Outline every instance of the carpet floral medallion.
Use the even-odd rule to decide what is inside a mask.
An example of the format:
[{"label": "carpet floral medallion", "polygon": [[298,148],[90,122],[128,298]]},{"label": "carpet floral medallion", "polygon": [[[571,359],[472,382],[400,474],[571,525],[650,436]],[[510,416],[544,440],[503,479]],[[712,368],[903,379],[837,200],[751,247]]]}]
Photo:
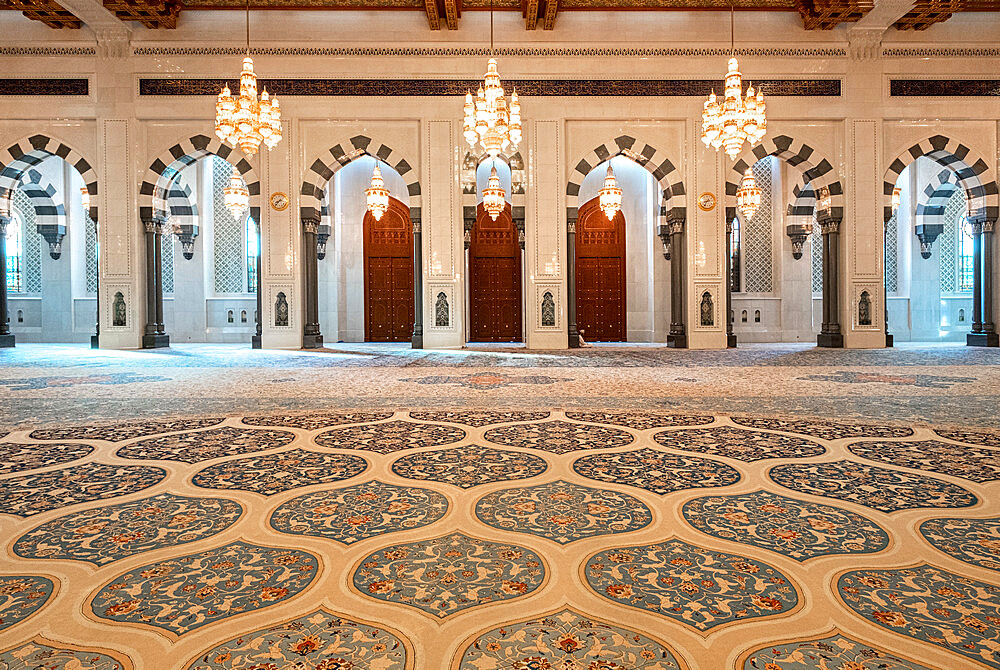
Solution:
[{"label": "carpet floral medallion", "polygon": [[406,449],[444,445],[461,441],[467,434],[461,429],[440,425],[422,424],[400,420],[331,430],[317,435],[315,441],[318,445],[331,448],[367,450],[382,454],[387,454]]},{"label": "carpet floral medallion", "polygon": [[84,444],[73,443],[59,444],[27,444],[7,442],[0,442],[0,474],[5,474],[59,465],[83,458],[94,451],[94,447]]},{"label": "carpet floral medallion", "polygon": [[197,486],[209,489],[239,489],[268,496],[311,485],[337,482],[355,477],[367,469],[368,463],[364,458],[355,455],[322,453],[301,449],[293,449],[276,453],[251,456],[227,461],[207,467],[194,475],[192,482]]},{"label": "carpet floral medallion", "polygon": [[323,537],[347,544],[393,532],[418,528],[432,524],[442,517],[448,509],[447,499],[440,493],[427,489],[397,486],[374,481],[344,488],[320,491],[296,497],[278,507],[270,517],[270,526],[283,533]]},{"label": "carpet floral medallion", "polygon": [[573,423],[562,421],[548,421],[543,423],[523,424],[491,429],[484,433],[484,438],[489,441],[508,446],[536,449],[556,454],[563,454],[577,450],[620,447],[632,443],[634,439],[632,435],[624,431],[606,427]]},{"label": "carpet floral medallion", "polygon": [[99,566],[151,550],[185,544],[215,535],[234,524],[244,514],[244,508],[237,502],[220,498],[194,498],[165,493],[137,501],[79,511],[52,520],[19,537],[13,545],[14,553],[26,559],[66,559],[86,561]]},{"label": "carpet floral medallion", "polygon": [[778,419],[758,417],[749,417],[733,416],[730,420],[739,425],[759,429],[797,433],[826,440],[833,440],[847,438],[873,437],[878,438],[905,438],[913,435],[913,429],[905,426],[889,426],[874,424],[851,424],[840,422],[793,419]]},{"label": "carpet floral medallion", "polygon": [[277,430],[254,430],[229,427],[223,427],[198,432],[180,433],[137,441],[119,449],[116,453],[120,458],[151,460],[167,460],[178,461],[190,464],[222,457],[263,451],[287,445],[294,439],[294,434]]},{"label": "carpet floral medallion", "polygon": [[991,570],[1000,571],[1000,518],[977,519],[963,518],[935,518],[923,522],[919,527],[920,534],[933,546],[947,555],[962,561]]},{"label": "carpet floral medallion", "polygon": [[931,565],[921,565],[912,568],[850,571],[842,575],[837,583],[838,594],[847,606],[868,620],[897,634],[934,644],[984,663],[995,668],[1000,667],[1000,586],[962,576]]},{"label": "carpet floral medallion", "polygon": [[166,471],[159,467],[114,465],[99,463],[86,463],[65,469],[20,475],[3,480],[0,489],[0,513],[10,514],[25,517],[31,516],[77,503],[87,502],[131,494],[156,485],[167,475]]},{"label": "carpet floral medallion", "polygon": [[740,480],[741,474],[732,467],[714,460],[697,457],[671,454],[653,449],[646,448],[639,450],[607,454],[596,454],[583,457],[573,463],[574,471],[587,478],[602,482],[617,483],[637,487],[661,495],[692,488],[729,486]]},{"label": "carpet floral medallion", "polygon": [[458,670],[472,670],[508,668],[522,670],[675,670],[681,667],[673,653],[665,644],[642,633],[598,620],[570,609],[565,609],[544,616],[499,627],[477,635],[466,647],[457,666]]},{"label": "carpet floral medallion", "polygon": [[741,620],[787,615],[798,607],[801,598],[790,579],[776,568],[764,562],[738,555],[710,550],[678,540],[669,540],[657,544],[642,546],[621,546],[602,551],[589,557],[583,569],[587,584],[597,594],[626,606],[662,615],[700,631],[705,631]]},{"label": "carpet floral medallion", "polygon": [[662,446],[678,450],[691,451],[749,462],[770,458],[806,458],[821,455],[825,452],[824,447],[817,443],[801,438],[731,427],[692,429],[660,432],[653,435],[653,439]]},{"label": "carpet floral medallion", "polygon": [[264,629],[246,633],[213,648],[188,665],[188,670],[271,670],[308,668],[316,670],[351,670],[365,668],[376,670],[403,670],[408,667],[412,652],[408,651],[409,645],[397,634],[388,630],[384,626],[357,622],[324,609]]},{"label": "carpet floral medallion", "polygon": [[980,502],[975,494],[957,485],[934,478],[845,460],[827,463],[801,464],[797,463],[775,466],[769,472],[769,476],[777,483],[794,491],[852,502],[883,512],[889,512],[926,507],[931,508],[955,508],[972,507]]},{"label": "carpet floral medallion", "polygon": [[96,618],[125,623],[152,626],[177,636],[217,621],[278,604],[302,592],[317,577],[318,557],[304,551],[260,546],[242,542],[236,542],[216,549],[159,561],[117,576],[94,595],[90,606]]},{"label": "carpet floral medallion", "polygon": [[437,618],[443,618],[477,606],[523,597],[539,589],[546,580],[546,572],[541,557],[527,548],[512,544],[497,543],[459,533],[442,537],[388,547],[364,557],[353,573],[353,584],[361,594],[388,602],[409,605]]},{"label": "carpet floral medallion", "polygon": [[486,495],[476,503],[475,514],[482,522],[495,528],[541,536],[562,544],[593,536],[630,532],[646,527],[652,520],[652,511],[644,504],[631,495],[588,487],[561,480],[532,487],[505,489]]},{"label": "carpet floral medallion", "polygon": [[434,451],[421,452],[402,457],[393,462],[392,469],[395,474],[408,479],[442,482],[466,489],[479,485],[500,481],[509,481],[529,478],[543,473],[547,468],[546,462],[540,457],[515,451],[498,449],[471,444],[466,446]]},{"label": "carpet floral medallion", "polygon": [[45,577],[29,575],[18,575],[14,576],[0,575],[0,631],[10,627],[28,618],[42,607],[52,596],[55,590],[55,584],[52,580]]},{"label": "carpet floral medallion", "polygon": [[682,509],[685,519],[698,530],[718,538],[760,547],[800,561],[815,557],[836,554],[858,554],[879,552],[888,546],[889,538],[885,530],[872,521],[858,514],[831,506],[808,502],[763,491],[748,494],[702,497],[685,503]]},{"label": "carpet floral medallion", "polygon": [[[565,405],[535,395],[551,385],[468,391],[460,386],[422,386],[469,402],[369,400],[363,394],[372,380],[361,368],[323,369],[324,384],[344,393],[310,402],[300,381],[261,362],[261,377],[303,392],[272,411],[264,405],[236,414],[210,402],[210,389],[176,356],[169,375],[191,375],[187,391],[206,401],[205,415],[158,416],[135,412],[119,425],[94,416],[58,425],[35,418],[0,430],[0,537],[0,669],[37,670],[1000,670],[1000,430],[903,420],[889,413],[865,419],[824,413],[767,415],[718,413],[692,401],[663,398],[632,403],[608,366],[602,403]],[[649,369],[649,377],[691,387],[706,368]],[[792,381],[804,373],[780,358],[766,358],[753,372],[770,384],[769,369],[781,367]],[[573,378],[594,359],[583,352]],[[300,353],[269,353],[277,361]]]},{"label": "carpet floral medallion", "polygon": [[1000,451],[969,446],[961,446],[934,440],[909,442],[871,442],[855,443],[847,446],[851,452],[863,458],[899,466],[951,475],[979,483],[996,480],[1000,480]]},{"label": "carpet floral medallion", "polygon": [[883,651],[869,644],[861,642],[841,634],[835,634],[821,639],[768,645],[750,653],[742,665],[741,670],[932,670],[927,667]]},{"label": "carpet floral medallion", "polygon": [[549,417],[550,412],[494,411],[411,411],[408,416],[419,421],[457,423],[475,427],[480,427],[493,424],[534,421],[541,420]]},{"label": "carpet floral medallion", "polygon": [[488,372],[462,375],[432,375],[423,377],[407,378],[400,378],[400,382],[409,382],[424,385],[457,386],[470,389],[483,390],[497,389],[519,385],[549,385],[567,381],[567,378],[544,375],[512,375],[504,373]]},{"label": "carpet floral medallion", "polygon": [[88,648],[81,648],[40,639],[34,639],[28,642],[0,651],[0,668],[7,670],[134,670],[133,666],[114,657],[106,650],[99,650]]}]

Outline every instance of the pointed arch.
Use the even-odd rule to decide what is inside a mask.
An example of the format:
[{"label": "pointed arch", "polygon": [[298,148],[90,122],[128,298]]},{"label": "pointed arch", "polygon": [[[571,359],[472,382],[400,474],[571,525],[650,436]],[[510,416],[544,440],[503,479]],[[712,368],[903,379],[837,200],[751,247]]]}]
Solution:
[{"label": "pointed arch", "polygon": [[638,142],[637,138],[627,135],[621,135],[594,148],[577,162],[567,184],[567,220],[576,220],[579,208],[579,193],[584,179],[594,168],[615,156],[621,155],[630,159],[644,168],[653,175],[661,191],[660,216],[670,220],[686,221],[686,191],[679,172],[663,151],[659,151],[651,145]]},{"label": "pointed arch", "polygon": [[367,136],[359,134],[333,145],[316,156],[305,171],[300,191],[300,219],[304,221],[319,221],[322,213],[325,186],[340,169],[361,156],[369,155],[382,161],[394,169],[403,179],[406,185],[409,200],[410,218],[415,226],[419,225],[421,208],[421,191],[418,172],[401,154],[387,145],[377,142]]},{"label": "pointed arch", "polygon": [[36,216],[36,221],[43,223],[57,223],[57,218],[66,214],[64,204],[56,202],[57,196],[55,188],[37,170],[29,169],[20,176],[19,188],[30,200]]},{"label": "pointed arch", "polygon": [[99,216],[98,191],[98,176],[92,162],[86,159],[83,154],[61,140],[42,134],[36,134],[25,138],[10,146],[0,154],[0,197],[6,197],[9,192],[15,189],[25,173],[31,168],[51,156],[58,156],[72,166],[80,175],[90,196],[91,203],[89,213],[91,219],[97,221]]},{"label": "pointed arch", "polygon": [[1000,210],[1000,203],[994,170],[980,154],[958,140],[942,135],[936,135],[919,142],[900,152],[885,171],[883,182],[883,203],[885,221],[892,217],[892,192],[903,170],[921,156],[927,157],[954,173],[957,186],[965,191],[968,202],[968,213],[971,219],[996,221]]}]

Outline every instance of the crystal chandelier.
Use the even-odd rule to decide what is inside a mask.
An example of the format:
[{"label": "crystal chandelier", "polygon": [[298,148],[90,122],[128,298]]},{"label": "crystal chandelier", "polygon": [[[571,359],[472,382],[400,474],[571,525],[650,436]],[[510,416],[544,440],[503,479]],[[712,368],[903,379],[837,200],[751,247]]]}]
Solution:
[{"label": "crystal chandelier", "polygon": [[[752,145],[760,141],[766,132],[766,116],[763,92],[755,92],[753,85],[749,86],[744,100],[742,92],[742,79],[737,58],[734,56],[729,59],[728,70],[725,80],[725,97],[720,103],[713,90],[704,104],[702,139],[706,146],[710,145],[717,150],[722,146],[731,159],[736,159],[745,141]],[[734,9],[731,8],[731,49],[735,53]]]},{"label": "crystal chandelier", "polygon": [[757,186],[751,169],[747,169],[741,181],[739,188],[736,193],[737,201],[737,206],[746,219],[752,218],[760,206],[761,200],[761,191]]},{"label": "crystal chandelier", "polygon": [[376,161],[369,188],[365,190],[366,196],[367,208],[377,222],[379,221],[389,208],[389,200],[390,194],[389,190],[385,187],[383,178],[377,161]]},{"label": "crystal chandelier", "polygon": [[223,189],[224,201],[225,206],[231,213],[235,219],[240,219],[243,214],[246,210],[249,204],[249,193],[242,179],[235,170],[230,179],[228,186]]},{"label": "crystal chandelier", "polygon": [[85,215],[89,215],[90,203],[90,195],[89,190],[85,187],[80,187],[81,199],[81,206],[84,211]]},{"label": "crystal chandelier", "polygon": [[234,99],[227,83],[218,96],[216,108],[216,134],[220,139],[240,148],[248,156],[254,156],[262,142],[271,150],[282,138],[280,105],[277,98],[271,98],[265,88],[258,99],[256,75],[253,68],[253,62],[249,54],[249,0],[247,0],[246,18],[247,36],[247,54],[243,61],[243,68],[241,73],[239,95]]},{"label": "crystal chandelier", "polygon": [[893,189],[891,196],[891,210],[894,215],[900,206],[901,202],[901,188],[897,187]]},{"label": "crystal chandelier", "polygon": [[598,190],[599,202],[600,207],[610,221],[621,210],[622,196],[622,189],[617,186],[617,182],[610,161],[608,167],[603,187]]},{"label": "crystal chandelier", "polygon": [[[495,158],[509,146],[515,150],[521,141],[521,127],[520,106],[516,90],[512,90],[509,108],[502,88],[495,58],[490,57],[484,79],[484,83],[479,87],[475,100],[471,92],[467,92],[464,107],[464,136],[470,147],[475,148],[478,142],[490,158]],[[491,0],[490,31],[490,53],[494,54],[493,37],[493,9]]]},{"label": "crystal chandelier", "polygon": [[492,220],[496,221],[505,208],[506,203],[505,198],[505,192],[500,182],[498,174],[494,164],[491,169],[491,173],[487,185],[483,190],[483,207],[490,216]]}]

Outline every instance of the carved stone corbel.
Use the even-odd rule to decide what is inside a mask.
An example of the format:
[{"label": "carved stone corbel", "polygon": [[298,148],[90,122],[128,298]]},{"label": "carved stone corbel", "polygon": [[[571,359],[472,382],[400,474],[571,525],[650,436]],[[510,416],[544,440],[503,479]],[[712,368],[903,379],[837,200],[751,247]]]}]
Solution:
[{"label": "carved stone corbel", "polygon": [[324,260],[327,252],[327,242],[332,233],[332,226],[328,225],[320,225],[317,230],[317,260]]},{"label": "carved stone corbel", "polygon": [[199,233],[199,226],[194,224],[176,224],[171,227],[173,233],[181,244],[183,257],[187,260],[193,259],[195,240]]},{"label": "carved stone corbel", "polygon": [[658,224],[658,236],[661,241],[663,249],[663,257],[667,260],[671,260],[671,242],[669,225],[664,223]]},{"label": "carved stone corbel", "polygon": [[37,231],[45,240],[49,246],[49,254],[52,259],[57,260],[61,257],[62,242],[66,232],[66,226],[62,224],[38,224],[36,227]]},{"label": "carved stone corbel", "polygon": [[932,254],[932,245],[938,236],[943,232],[944,224],[919,224],[915,226],[914,231],[920,243],[921,257],[928,260]]},{"label": "carved stone corbel", "polygon": [[789,224],[786,228],[786,234],[789,238],[792,244],[792,255],[795,260],[801,259],[805,242],[812,233],[813,229],[812,224]]}]

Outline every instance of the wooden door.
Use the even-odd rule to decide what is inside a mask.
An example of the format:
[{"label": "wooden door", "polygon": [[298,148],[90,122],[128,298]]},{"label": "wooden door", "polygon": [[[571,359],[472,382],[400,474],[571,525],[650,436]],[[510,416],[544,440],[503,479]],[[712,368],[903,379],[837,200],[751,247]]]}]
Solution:
[{"label": "wooden door", "polygon": [[519,342],[522,338],[521,255],[517,230],[513,223],[510,203],[496,221],[492,220],[480,203],[477,209],[477,219],[471,234],[469,250],[470,314],[470,341]]},{"label": "wooden door", "polygon": [[586,341],[626,341],[625,240],[625,218],[620,210],[611,221],[600,208],[598,199],[594,198],[579,208],[576,232],[576,288],[577,326]]},{"label": "wooden door", "polygon": [[408,206],[391,197],[389,210],[383,215],[380,221],[376,221],[370,212],[365,211],[364,222],[365,334],[365,341],[410,341],[413,331],[414,309],[413,235]]}]

